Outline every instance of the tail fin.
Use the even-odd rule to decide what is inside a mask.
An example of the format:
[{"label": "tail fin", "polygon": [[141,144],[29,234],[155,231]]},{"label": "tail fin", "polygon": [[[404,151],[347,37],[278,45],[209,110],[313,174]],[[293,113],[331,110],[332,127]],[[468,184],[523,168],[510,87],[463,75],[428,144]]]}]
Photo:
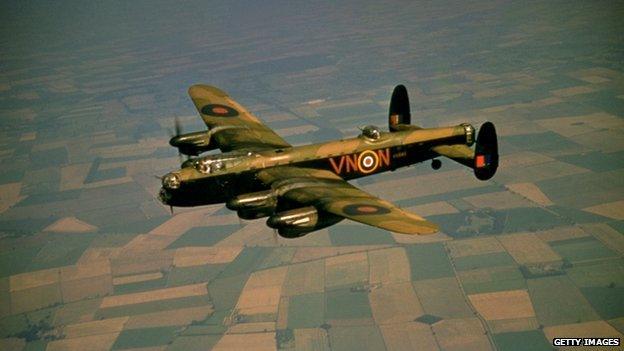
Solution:
[{"label": "tail fin", "polygon": [[404,85],[397,85],[394,89],[392,95],[390,103],[389,112],[389,127],[390,131],[394,131],[398,130],[400,125],[409,125],[411,121],[410,105],[407,90]]},{"label": "tail fin", "polygon": [[474,172],[476,177],[481,180],[488,180],[494,175],[497,169],[499,161],[497,138],[495,127],[491,122],[486,122],[480,127],[476,143],[474,158]]}]

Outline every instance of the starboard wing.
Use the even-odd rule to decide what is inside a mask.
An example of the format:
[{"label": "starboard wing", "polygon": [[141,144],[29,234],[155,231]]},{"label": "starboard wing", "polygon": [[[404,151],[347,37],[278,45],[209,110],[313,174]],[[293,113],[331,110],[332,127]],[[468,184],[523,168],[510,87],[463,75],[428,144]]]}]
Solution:
[{"label": "starboard wing", "polygon": [[226,93],[215,87],[204,85],[194,85],[189,88],[189,94],[202,118],[211,133],[211,142],[215,143],[223,152],[227,151],[245,149],[266,149],[291,147],[291,145],[266,126],[256,117],[235,101]]},{"label": "starboard wing", "polygon": [[264,182],[271,185],[280,198],[306,206],[314,206],[318,209],[365,224],[394,232],[406,234],[431,234],[438,231],[438,226],[417,215],[404,210],[387,201],[378,198],[355,187],[330,171],[283,166],[263,170],[258,173],[258,177]]}]

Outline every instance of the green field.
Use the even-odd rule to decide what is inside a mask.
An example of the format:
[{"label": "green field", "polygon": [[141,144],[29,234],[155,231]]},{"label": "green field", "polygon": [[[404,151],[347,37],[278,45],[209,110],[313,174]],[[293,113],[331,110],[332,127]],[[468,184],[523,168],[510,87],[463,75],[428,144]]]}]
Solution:
[{"label": "green field", "polygon": [[158,279],[154,279],[141,282],[133,283],[118,285],[114,285],[114,295],[132,293],[152,290],[164,288],[168,285],[168,279],[167,275],[165,275]]},{"label": "green field", "polygon": [[325,302],[325,294],[321,293],[313,293],[307,294],[293,296],[289,299],[288,312],[288,327],[292,329],[303,328],[312,328],[321,326],[324,322]]},{"label": "green field", "polygon": [[236,230],[240,229],[240,225],[221,225],[223,226],[201,227],[196,227],[189,230],[181,236],[168,247],[170,248],[190,247],[201,246],[211,246],[228,236]]},{"label": "green field", "polygon": [[565,276],[558,276],[527,280],[529,293],[538,319],[541,325],[547,326],[576,323],[601,319],[578,288]]},{"label": "green field", "polygon": [[273,250],[267,256],[257,268],[259,270],[285,265],[291,262],[297,248],[289,247],[281,247]]},{"label": "green field", "polygon": [[332,244],[337,246],[350,245],[373,245],[394,244],[395,240],[389,232],[381,229],[363,225],[347,225],[339,224],[329,229],[330,237]]},{"label": "green field", "polygon": [[599,241],[593,237],[584,237],[582,238],[578,238],[558,241],[551,243],[551,247],[562,257],[572,262],[594,260],[618,256],[618,255],[606,247]]},{"label": "green field", "polygon": [[455,277],[443,278],[417,281],[413,282],[414,289],[423,307],[425,313],[438,317],[445,318],[468,318],[475,315],[466,302],[466,298],[461,289]]},{"label": "green field", "polygon": [[113,345],[113,350],[127,349],[145,347],[151,347],[168,344],[172,342],[180,327],[172,326],[174,327],[161,327],[123,330]]},{"label": "green field", "polygon": [[472,271],[465,271],[459,274],[462,286],[467,294],[471,294],[491,292],[511,290],[526,289],[526,282],[522,274],[517,267],[513,266],[508,267],[495,267]]},{"label": "green field", "polygon": [[351,288],[342,288],[333,290],[327,291],[325,295],[326,299],[325,304],[325,316],[326,320],[341,319],[357,319],[372,318],[372,315],[369,303],[367,291],[357,291]]},{"label": "green field", "polygon": [[606,320],[619,318],[624,312],[624,299],[621,297],[624,296],[624,287],[620,286],[608,286],[606,287],[588,287],[580,288],[581,292],[601,318]]},{"label": "green field", "polygon": [[413,245],[407,245],[405,248],[410,264],[412,280],[419,280],[449,277],[454,275],[452,266],[446,253],[446,248],[441,244],[437,243],[435,244]]},{"label": "green field", "polygon": [[170,287],[184,285],[192,284],[200,282],[207,282],[212,280],[218,276],[225,268],[226,264],[206,264],[208,265],[203,265],[187,267],[173,267],[167,276],[167,280],[166,284]]},{"label": "green field", "polygon": [[494,335],[494,340],[496,345],[500,351],[549,351],[553,349],[551,345],[546,338],[543,332],[538,330],[532,331],[512,332],[497,334]]},{"label": "green field", "polygon": [[352,326],[350,327],[333,327],[329,329],[329,333],[332,350],[344,351],[353,350],[380,350],[384,349],[384,342],[381,334],[379,330],[376,326]]},{"label": "green field", "polygon": [[516,264],[512,257],[506,252],[496,252],[498,253],[493,253],[478,255],[469,256],[454,258],[453,261],[455,268],[459,271],[477,269],[493,267],[506,266],[512,266]]}]

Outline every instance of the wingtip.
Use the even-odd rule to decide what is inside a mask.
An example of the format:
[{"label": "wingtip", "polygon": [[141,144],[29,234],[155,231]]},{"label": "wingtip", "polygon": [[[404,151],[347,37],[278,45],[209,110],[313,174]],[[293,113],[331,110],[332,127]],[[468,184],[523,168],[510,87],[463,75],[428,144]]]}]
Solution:
[{"label": "wingtip", "polygon": [[191,86],[190,86],[188,90],[188,94],[191,96],[195,96],[206,92],[209,92],[218,96],[224,97],[229,95],[222,90],[214,86],[209,85],[205,84],[195,84]]},{"label": "wingtip", "polygon": [[415,233],[413,234],[422,235],[431,235],[439,232],[439,228],[436,224],[429,222],[425,222],[427,223],[423,223],[422,227]]},{"label": "wingtip", "polygon": [[416,235],[428,235],[433,234],[438,232],[439,230],[438,226],[434,223],[424,220],[422,221],[413,221],[409,222],[405,221],[394,221],[386,222],[383,228],[399,234]]},{"label": "wingtip", "polygon": [[433,234],[439,232],[439,226],[435,223],[428,221],[424,218],[409,211],[405,211],[409,217],[413,220],[418,221],[416,227],[421,228],[418,232],[413,234],[425,235],[429,234]]}]

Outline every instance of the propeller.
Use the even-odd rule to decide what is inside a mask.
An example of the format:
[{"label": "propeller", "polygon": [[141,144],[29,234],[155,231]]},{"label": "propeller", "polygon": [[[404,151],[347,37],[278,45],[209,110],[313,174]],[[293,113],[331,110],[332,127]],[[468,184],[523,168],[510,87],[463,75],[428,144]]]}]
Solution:
[{"label": "propeller", "polygon": [[178,117],[176,115],[174,118],[174,130],[168,129],[168,133],[170,138],[173,138],[182,134],[181,125]]},{"label": "propeller", "polygon": [[[272,233],[273,243],[276,248],[278,245],[278,229],[274,228],[273,229],[273,235]],[[280,199],[278,194],[275,199],[276,203],[274,209],[273,207],[272,215],[276,215],[278,212],[279,205],[279,201]]]},{"label": "propeller", "polygon": [[177,136],[183,133],[181,131],[181,125],[178,116],[175,116],[174,119],[174,124],[175,132],[176,136]]},{"label": "propeller", "polygon": [[[153,175],[153,177],[161,181],[162,183],[162,181],[164,177],[164,176]],[[173,207],[172,205],[169,205],[170,210],[170,214],[172,215],[174,214]],[[162,201],[164,200],[160,200],[160,202],[166,205],[167,204]]]},{"label": "propeller", "polygon": [[[174,135],[178,136],[182,134],[182,130],[179,118],[177,117],[179,116],[175,116],[174,123],[174,129],[176,134]],[[178,149],[178,155],[180,163],[182,163],[185,161],[184,156],[181,152],[179,148]],[[186,161],[187,160],[191,157],[187,155],[186,157]]]},{"label": "propeller", "polygon": [[[173,131],[169,130],[169,132],[170,140],[181,135],[182,134],[182,130],[180,121],[177,115],[174,118],[174,129]],[[181,163],[185,162],[184,157],[179,148],[178,149],[178,154],[180,162]],[[187,155],[186,161],[187,160],[191,157]],[[171,145],[171,140],[170,143]]]}]

